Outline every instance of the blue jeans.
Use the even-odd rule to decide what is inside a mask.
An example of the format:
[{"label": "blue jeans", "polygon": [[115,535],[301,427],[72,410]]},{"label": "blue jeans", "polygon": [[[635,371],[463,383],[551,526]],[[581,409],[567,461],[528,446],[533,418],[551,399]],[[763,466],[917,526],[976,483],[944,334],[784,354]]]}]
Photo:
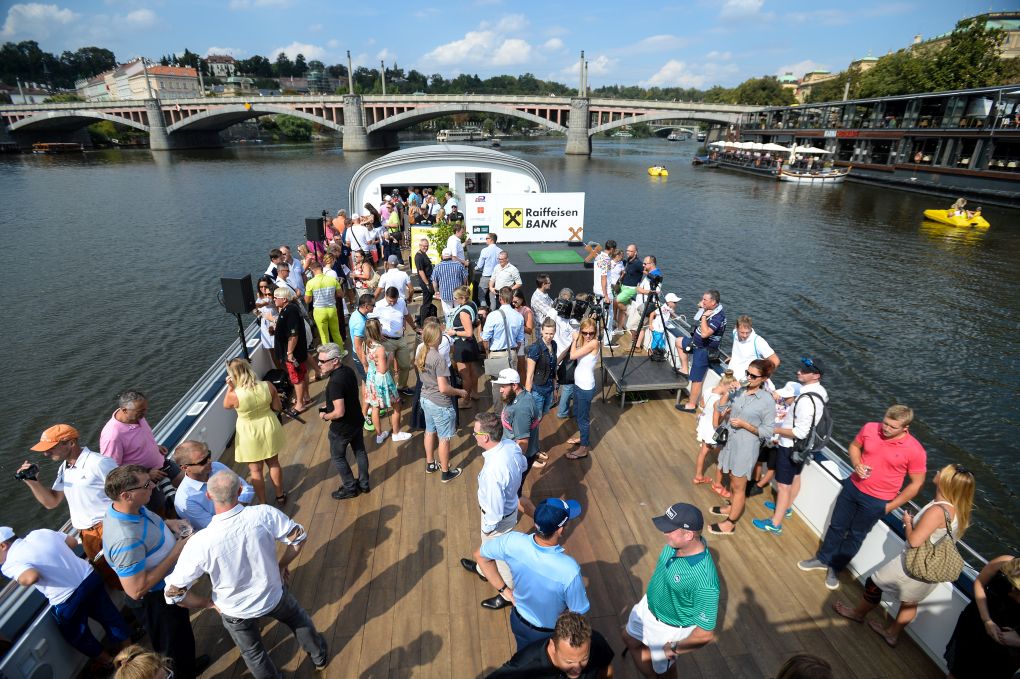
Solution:
[{"label": "blue jeans", "polygon": [[575,418],[578,426],[580,438],[580,445],[586,447],[590,447],[590,413],[591,405],[595,395],[595,389],[585,390],[575,386],[574,391],[575,413]]},{"label": "blue jeans", "polygon": [[869,532],[886,513],[886,501],[868,495],[862,492],[848,478],[843,481],[843,488],[838,497],[829,526],[816,558],[837,572],[843,571],[855,555]]},{"label": "blue jeans", "polygon": [[563,419],[570,417],[569,404],[575,390],[575,385],[571,384],[572,385],[560,385],[560,395],[557,412],[557,416]]},{"label": "blue jeans", "polygon": [[[278,679],[282,676],[271,659],[263,643],[258,618],[248,619],[235,618],[221,614],[222,622],[228,633],[239,649],[243,660],[255,679]],[[327,658],[327,644],[325,639],[315,628],[311,619],[288,590],[284,589],[282,598],[275,608],[266,614],[287,626],[294,634],[299,644],[315,664],[323,664]]]},{"label": "blue jeans", "polygon": [[533,629],[525,624],[521,619],[514,608],[510,615],[511,630],[517,643],[517,652],[523,649],[527,646],[538,641],[550,638],[554,630],[545,631],[541,631]]},{"label": "blue jeans", "polygon": [[98,572],[92,571],[65,601],[52,607],[51,612],[59,630],[69,644],[90,658],[95,658],[105,650],[92,633],[88,624],[89,618],[95,619],[102,625],[109,639],[114,642],[124,641],[130,637],[131,631],[105,590],[103,581]]},{"label": "blue jeans", "polygon": [[542,417],[552,408],[553,402],[554,387],[551,385],[543,387],[534,386],[532,390],[532,394],[541,415]]}]

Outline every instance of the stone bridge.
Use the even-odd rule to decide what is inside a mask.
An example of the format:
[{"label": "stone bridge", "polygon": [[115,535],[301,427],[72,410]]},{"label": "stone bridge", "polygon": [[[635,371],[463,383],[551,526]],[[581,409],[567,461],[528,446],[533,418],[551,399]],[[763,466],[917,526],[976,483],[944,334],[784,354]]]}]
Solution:
[{"label": "stone bridge", "polygon": [[341,133],[345,152],[397,148],[397,131],[431,119],[462,113],[486,113],[515,117],[566,135],[566,153],[586,155],[591,153],[591,135],[636,123],[673,123],[691,125],[703,122],[713,126],[736,125],[744,113],[756,111],[757,107],[715,104],[554,96],[464,95],[351,95],[206,98],[163,102],[154,99],[134,101],[20,105],[0,105],[0,139],[12,139],[26,147],[37,141],[59,141],[74,138],[88,125],[102,119],[144,131],[149,135],[151,149],[160,150],[220,146],[218,131],[248,119],[279,114],[295,116]]}]

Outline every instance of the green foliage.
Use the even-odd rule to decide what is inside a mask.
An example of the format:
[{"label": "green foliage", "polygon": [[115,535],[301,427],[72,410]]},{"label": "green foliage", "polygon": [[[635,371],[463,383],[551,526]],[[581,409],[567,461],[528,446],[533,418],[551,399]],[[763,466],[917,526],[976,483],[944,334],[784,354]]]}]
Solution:
[{"label": "green foliage", "polygon": [[94,145],[106,145],[110,143],[112,139],[117,138],[117,130],[115,125],[110,121],[99,121],[88,126],[87,131],[91,138]]},{"label": "green foliage", "polygon": [[43,103],[68,103],[85,101],[81,97],[74,93],[67,92],[65,93],[58,93],[46,98]]},{"label": "green foliage", "polygon": [[482,129],[484,133],[490,135],[494,133],[495,129],[495,124],[494,120],[490,117],[486,117],[482,123]]},{"label": "green foliage", "polygon": [[292,116],[284,115],[276,115],[275,120],[281,134],[288,139],[294,141],[308,141],[311,139],[312,127],[312,123],[303,119]]},{"label": "green foliage", "polygon": [[19,79],[23,82],[36,82],[66,89],[73,88],[75,79],[91,77],[114,67],[116,63],[114,54],[109,50],[96,47],[83,47],[73,52],[65,51],[58,57],[40,49],[36,41],[23,41],[18,43],[6,42],[0,49],[0,80],[12,85]]},{"label": "green foliage", "polygon": [[454,224],[446,221],[436,222],[433,231],[427,236],[438,253],[445,248],[449,238],[454,232]]}]

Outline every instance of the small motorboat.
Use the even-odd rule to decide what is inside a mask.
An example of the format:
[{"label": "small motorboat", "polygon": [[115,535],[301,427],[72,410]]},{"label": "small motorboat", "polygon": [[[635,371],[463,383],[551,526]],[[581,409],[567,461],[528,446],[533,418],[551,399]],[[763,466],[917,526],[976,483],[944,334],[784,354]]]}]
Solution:
[{"label": "small motorboat", "polygon": [[981,214],[981,210],[970,212],[966,212],[961,215],[956,214],[955,210],[930,209],[924,211],[925,218],[938,223],[958,227],[972,227],[986,228],[991,225]]},{"label": "small motorboat", "polygon": [[710,160],[708,155],[704,155],[700,156],[696,155],[692,159],[692,165],[698,166],[706,163]]},{"label": "small motorboat", "polygon": [[650,176],[654,176],[667,177],[669,173],[666,167],[659,165],[649,167],[647,171]]}]

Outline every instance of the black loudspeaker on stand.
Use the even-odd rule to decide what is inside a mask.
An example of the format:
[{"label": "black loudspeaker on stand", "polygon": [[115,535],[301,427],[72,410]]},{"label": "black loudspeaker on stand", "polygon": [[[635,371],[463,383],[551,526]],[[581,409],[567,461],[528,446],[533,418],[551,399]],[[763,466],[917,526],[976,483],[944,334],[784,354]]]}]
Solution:
[{"label": "black loudspeaker on stand", "polygon": [[250,273],[240,277],[221,277],[221,284],[223,305],[228,313],[234,314],[238,321],[239,337],[244,357],[250,361],[249,355],[245,338],[244,327],[241,316],[251,312],[255,307],[255,297]]},{"label": "black loudspeaker on stand", "polygon": [[321,251],[320,243],[325,242],[325,221],[327,218],[325,211],[322,217],[310,218],[305,218],[305,233],[306,241],[311,242],[313,250],[312,254],[314,255],[317,261],[321,262]]}]

